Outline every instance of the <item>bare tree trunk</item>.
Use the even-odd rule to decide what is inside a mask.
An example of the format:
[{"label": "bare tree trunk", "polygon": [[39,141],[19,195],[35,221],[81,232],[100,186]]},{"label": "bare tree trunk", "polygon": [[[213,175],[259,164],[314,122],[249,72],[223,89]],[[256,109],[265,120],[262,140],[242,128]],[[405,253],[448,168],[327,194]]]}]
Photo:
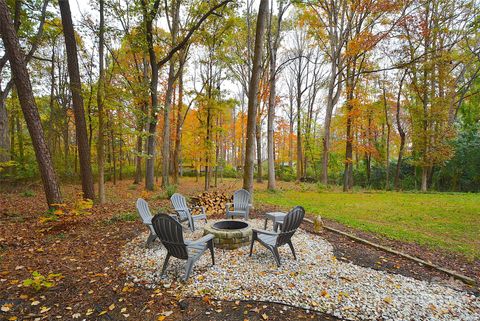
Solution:
[{"label": "bare tree trunk", "polygon": [[296,97],[297,103],[297,145],[296,147],[297,151],[296,174],[296,179],[299,183],[303,175],[302,167],[303,161],[302,152],[302,148],[301,125],[301,89],[300,84],[301,86],[300,79],[301,75],[299,73],[299,79],[297,83],[297,99]]},{"label": "bare tree trunk", "polygon": [[427,192],[428,186],[428,166],[422,166],[421,186],[421,191],[423,192]]},{"label": "bare tree trunk", "polygon": [[153,42],[153,20],[158,10],[159,2],[155,2],[155,6],[150,12],[145,0],[142,0],[143,17],[146,31],[145,34],[148,47],[149,59],[151,70],[150,86],[151,107],[148,125],[147,152],[148,157],[146,161],[146,176],[145,183],[146,189],[152,191],[154,188],[155,179],[154,174],[154,169],[156,137],[157,118],[158,106],[157,85],[158,87],[158,71],[157,60]]},{"label": "bare tree trunk", "polygon": [[385,120],[387,128],[386,145],[386,158],[385,162],[386,168],[386,184],[385,189],[388,190],[390,189],[390,185],[389,170],[390,164],[389,160],[390,156],[390,140],[391,126],[389,121],[388,112],[386,93],[385,84],[383,87],[384,113],[385,111]]},{"label": "bare tree trunk", "polygon": [[105,83],[104,74],[104,0],[99,0],[100,25],[99,28],[99,74],[97,94],[98,118],[98,134],[97,149],[98,171],[98,179],[99,201],[100,204],[104,204],[106,200],[105,197],[104,163],[104,105],[104,87]]},{"label": "bare tree trunk", "polygon": [[275,35],[273,33],[273,1],[270,10],[270,15],[268,33],[268,47],[270,60],[269,83],[270,90],[269,93],[268,107],[267,126],[267,145],[268,167],[268,184],[267,188],[270,190],[275,190],[276,186],[275,175],[274,139],[274,128],[276,93],[276,74],[277,52],[279,44],[284,7],[283,2],[279,2],[278,6],[277,25],[277,29]]},{"label": "bare tree trunk", "polygon": [[260,76],[261,74],[261,65],[263,53],[263,41],[265,29],[265,22],[268,11],[268,0],[261,0],[257,17],[256,32],[254,49],[253,66],[250,81],[248,95],[249,95],[248,104],[247,135],[243,184],[243,188],[249,191],[253,197],[253,182],[254,160],[255,134],[256,116],[257,96]]},{"label": "bare tree trunk", "polygon": [[9,124],[8,115],[5,102],[6,96],[4,98],[4,92],[0,92],[0,162],[6,162],[10,160],[10,147]]},{"label": "bare tree trunk", "polygon": [[10,64],[20,103],[31,138],[41,176],[48,205],[57,204],[62,203],[62,198],[53,165],[43,131],[40,118],[34,97],[24,55],[22,51],[9,12],[10,12],[4,0],[0,0],[0,31]]},{"label": "bare tree trunk", "polygon": [[178,96],[177,117],[176,132],[175,143],[175,147],[173,157],[174,164],[173,175],[173,180],[174,184],[179,184],[179,167],[181,151],[181,141],[183,121],[183,65],[179,72]]},{"label": "bare tree trunk", "polygon": [[258,113],[257,117],[257,121],[255,134],[256,138],[256,147],[257,153],[256,151],[257,159],[257,180],[258,184],[263,182],[263,178],[262,157],[262,128],[260,110],[260,103],[258,106],[257,114]]},{"label": "bare tree trunk", "polygon": [[71,14],[68,0],[59,0],[59,5],[62,18],[62,23],[66,49],[69,75],[70,79],[70,88],[72,95],[72,101],[75,118],[76,137],[80,163],[80,172],[82,183],[83,197],[90,199],[94,199],[94,194],[93,178],[90,160],[90,150],[87,133],[83,101],[81,90],[81,83],[79,69],[75,36]]},{"label": "bare tree trunk", "polygon": [[398,192],[400,185],[400,173],[403,154],[405,143],[405,133],[402,127],[401,121],[400,119],[401,95],[403,83],[406,76],[406,71],[405,71],[400,81],[397,97],[396,115],[396,119],[397,129],[399,133],[400,137],[400,143],[398,156],[397,161],[396,171],[394,181],[394,187]]}]

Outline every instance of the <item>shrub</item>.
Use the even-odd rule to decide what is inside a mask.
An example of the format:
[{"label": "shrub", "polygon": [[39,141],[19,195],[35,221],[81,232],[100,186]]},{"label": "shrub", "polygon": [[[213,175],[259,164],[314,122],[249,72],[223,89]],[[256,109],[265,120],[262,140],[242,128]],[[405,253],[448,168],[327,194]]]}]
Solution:
[{"label": "shrub", "polygon": [[177,190],[177,186],[173,184],[171,185],[167,185],[164,190],[164,192],[165,198],[169,199],[175,194]]},{"label": "shrub", "polygon": [[63,278],[63,275],[60,273],[51,273],[46,276],[46,277],[36,271],[35,271],[33,272],[32,273],[32,277],[24,280],[23,282],[23,286],[28,287],[32,287],[35,291],[39,291],[43,288],[49,288],[54,286],[56,282]]}]

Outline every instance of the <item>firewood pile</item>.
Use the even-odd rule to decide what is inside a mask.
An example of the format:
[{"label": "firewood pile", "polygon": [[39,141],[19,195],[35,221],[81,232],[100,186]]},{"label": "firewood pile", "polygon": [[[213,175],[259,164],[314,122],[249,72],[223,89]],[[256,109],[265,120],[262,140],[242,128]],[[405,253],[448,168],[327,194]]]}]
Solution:
[{"label": "firewood pile", "polygon": [[[204,192],[192,198],[193,204],[196,206],[200,206],[204,207],[207,215],[222,215],[226,213],[226,203],[232,202],[232,195],[229,194],[223,191],[213,191],[211,192]],[[201,212],[201,209],[195,208],[193,211],[194,214],[197,214]]]}]

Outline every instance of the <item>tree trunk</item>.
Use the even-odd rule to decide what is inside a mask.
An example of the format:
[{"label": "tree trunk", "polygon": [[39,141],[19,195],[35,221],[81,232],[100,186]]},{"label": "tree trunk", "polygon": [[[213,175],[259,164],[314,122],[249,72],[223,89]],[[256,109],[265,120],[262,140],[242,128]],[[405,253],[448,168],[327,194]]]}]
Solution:
[{"label": "tree trunk", "polygon": [[4,96],[3,98],[4,93],[0,91],[0,162],[6,162],[10,160],[10,145],[9,126],[8,115],[7,111]]},{"label": "tree trunk", "polygon": [[179,72],[178,96],[177,117],[176,132],[175,141],[175,145],[173,157],[173,180],[174,184],[179,184],[179,167],[181,151],[181,140],[183,121],[183,65]]},{"label": "tree trunk", "polygon": [[421,186],[421,191],[423,192],[427,192],[428,185],[428,166],[422,166]]},{"label": "tree trunk", "polygon": [[18,94],[20,103],[31,138],[43,184],[47,202],[49,206],[56,204],[62,203],[62,198],[53,165],[43,131],[40,118],[34,97],[28,72],[25,61],[25,57],[22,51],[9,14],[9,9],[4,0],[0,0],[0,31],[5,49],[7,53]]},{"label": "tree trunk", "polygon": [[247,136],[245,155],[245,159],[243,183],[243,188],[250,192],[253,199],[253,183],[254,161],[255,135],[257,97],[258,91],[259,81],[261,73],[261,67],[263,52],[263,41],[265,28],[265,24],[268,8],[268,0],[261,0],[257,17],[256,32],[254,49],[253,66],[249,85],[248,98]]},{"label": "tree trunk", "polygon": [[385,189],[388,191],[390,188],[389,167],[390,161],[389,163],[390,153],[390,139],[391,127],[388,116],[388,109],[387,105],[386,90],[384,85],[383,90],[384,109],[385,115],[385,120],[387,128],[386,143],[386,158],[385,162],[386,170],[386,182]]},{"label": "tree trunk", "polygon": [[94,193],[93,178],[90,160],[90,150],[87,133],[83,101],[81,90],[81,84],[78,61],[75,34],[68,0],[59,0],[59,5],[62,19],[62,23],[66,49],[69,75],[70,81],[70,88],[72,95],[72,101],[75,118],[76,137],[80,163],[80,172],[82,183],[83,197],[90,199],[94,199]]},{"label": "tree trunk", "polygon": [[263,180],[262,158],[262,126],[260,118],[261,118],[260,113],[260,103],[257,111],[258,113],[257,117],[258,121],[256,125],[256,129],[255,133],[256,139],[257,169],[257,182],[262,184]]},{"label": "tree trunk", "polygon": [[154,169],[156,137],[157,118],[158,106],[157,85],[158,87],[158,71],[157,60],[153,42],[153,20],[158,9],[158,5],[149,12],[145,0],[142,1],[143,16],[146,30],[145,34],[148,47],[149,59],[151,70],[150,87],[149,85],[151,100],[151,107],[148,127],[147,150],[146,171],[146,176],[145,183],[146,189],[152,191],[154,188],[155,179],[154,174]]},{"label": "tree trunk", "polygon": [[267,188],[274,191],[276,187],[275,174],[274,140],[274,128],[276,93],[276,73],[277,53],[281,29],[282,20],[284,11],[283,3],[281,1],[278,8],[277,23],[277,29],[275,35],[273,35],[273,2],[272,5],[269,23],[268,41],[268,45],[270,61],[269,97],[268,104],[267,127],[267,145],[268,167],[268,184]]},{"label": "tree trunk", "polygon": [[400,188],[400,176],[401,166],[403,158],[403,154],[405,143],[405,133],[402,131],[400,134],[400,143],[397,161],[396,171],[394,181],[394,187],[397,192]]},{"label": "tree trunk", "polygon": [[99,74],[97,94],[98,118],[98,134],[97,149],[98,171],[98,179],[99,201],[100,204],[104,204],[106,200],[105,197],[104,165],[104,105],[104,87],[105,83],[104,74],[104,0],[99,0],[100,27],[99,28]]}]

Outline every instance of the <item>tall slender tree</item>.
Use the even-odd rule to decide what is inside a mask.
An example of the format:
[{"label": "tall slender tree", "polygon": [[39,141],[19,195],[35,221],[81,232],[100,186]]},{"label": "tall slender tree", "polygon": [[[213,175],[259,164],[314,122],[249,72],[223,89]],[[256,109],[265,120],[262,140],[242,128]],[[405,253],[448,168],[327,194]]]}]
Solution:
[{"label": "tall slender tree", "polygon": [[255,42],[254,49],[253,66],[249,84],[248,97],[247,135],[243,183],[243,188],[249,191],[252,196],[253,194],[254,151],[255,143],[257,101],[259,82],[261,75],[261,66],[263,54],[263,45],[265,30],[266,20],[268,13],[268,0],[261,0],[260,2],[256,26]]},{"label": "tall slender tree", "polygon": [[105,203],[105,193],[104,170],[104,90],[105,86],[104,67],[104,0],[99,0],[99,12],[100,16],[99,35],[99,46],[98,50],[99,66],[99,74],[97,94],[98,120],[98,136],[97,147],[98,169],[98,186],[99,200],[100,204]]},{"label": "tall slender tree", "polygon": [[83,196],[89,199],[94,199],[94,191],[93,176],[91,166],[90,148],[88,139],[84,109],[80,76],[75,35],[70,8],[68,0],[59,0],[59,5],[62,19],[62,23],[66,49],[67,54],[68,68],[70,83],[70,88],[72,95],[72,101],[75,118],[76,139],[77,143],[80,165],[80,172],[82,184]]}]

